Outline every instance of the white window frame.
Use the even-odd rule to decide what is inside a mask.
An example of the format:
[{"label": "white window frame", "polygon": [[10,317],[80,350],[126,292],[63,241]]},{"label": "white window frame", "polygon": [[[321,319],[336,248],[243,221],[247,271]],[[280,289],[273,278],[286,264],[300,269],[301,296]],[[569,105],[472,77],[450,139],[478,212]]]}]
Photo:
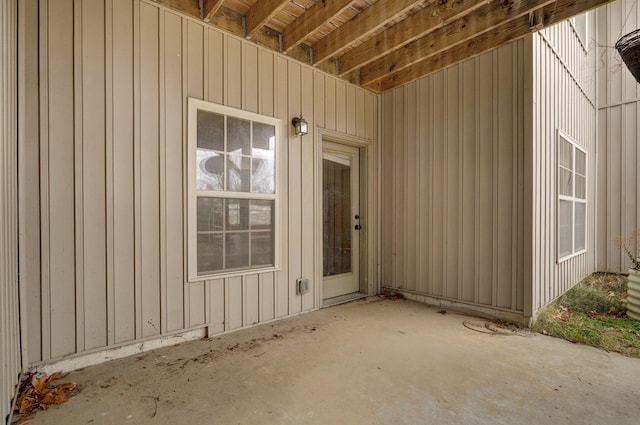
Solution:
[{"label": "white window frame", "polygon": [[[279,119],[193,98],[188,98],[188,125],[187,130],[188,136],[187,163],[187,195],[188,199],[187,220],[187,234],[188,282],[195,282],[215,278],[223,278],[279,270],[281,266],[281,213],[280,174],[281,162],[280,158],[281,144],[281,120]],[[202,110],[230,117],[253,121],[274,126],[275,130],[275,159],[274,163],[275,171],[274,194],[244,192],[198,190],[196,186],[197,148],[197,110]],[[209,197],[226,199],[273,200],[275,204],[275,208],[273,228],[274,248],[274,265],[262,267],[249,267],[237,270],[223,271],[198,276],[197,265],[197,199],[199,195]]]},{"label": "white window frame", "polygon": [[[561,263],[584,253],[588,252],[588,198],[589,176],[589,158],[587,150],[578,145],[577,142],[560,129],[557,130],[555,161],[556,160],[555,170],[556,180],[556,253],[557,263]],[[569,143],[572,148],[572,190],[573,196],[561,195],[559,189],[560,170],[559,151],[561,143],[561,139]],[[560,201],[572,201],[572,246],[571,253],[564,256],[560,256]],[[584,233],[585,245],[584,249],[577,251],[575,246],[576,236],[575,203],[581,203],[585,204],[585,228]],[[585,198],[579,198],[575,196],[576,192],[576,168],[575,153],[578,150],[585,154]]]}]

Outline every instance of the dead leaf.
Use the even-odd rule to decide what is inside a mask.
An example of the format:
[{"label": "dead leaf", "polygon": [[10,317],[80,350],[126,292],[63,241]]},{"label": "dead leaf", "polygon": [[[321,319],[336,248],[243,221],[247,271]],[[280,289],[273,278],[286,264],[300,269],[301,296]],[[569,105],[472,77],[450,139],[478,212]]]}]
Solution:
[{"label": "dead leaf", "polygon": [[76,384],[72,382],[55,385],[52,382],[63,377],[62,373],[57,372],[49,376],[44,373],[32,373],[22,382],[14,410],[18,411],[21,414],[32,413],[38,410],[47,410],[51,405],[65,403],[68,399],[68,395],[70,391],[76,388]]},{"label": "dead leaf", "polygon": [[35,418],[31,416],[27,417],[25,417],[19,420],[15,425],[25,425],[33,421]]}]

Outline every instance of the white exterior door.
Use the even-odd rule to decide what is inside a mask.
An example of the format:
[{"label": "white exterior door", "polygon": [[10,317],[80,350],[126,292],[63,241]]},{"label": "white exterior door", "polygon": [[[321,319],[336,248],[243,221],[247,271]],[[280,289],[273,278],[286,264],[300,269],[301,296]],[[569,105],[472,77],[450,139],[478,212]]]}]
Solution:
[{"label": "white exterior door", "polygon": [[323,243],[323,299],[327,300],[337,297],[359,292],[360,288],[359,274],[360,216],[359,149],[352,147],[324,141],[323,146],[322,177]]}]

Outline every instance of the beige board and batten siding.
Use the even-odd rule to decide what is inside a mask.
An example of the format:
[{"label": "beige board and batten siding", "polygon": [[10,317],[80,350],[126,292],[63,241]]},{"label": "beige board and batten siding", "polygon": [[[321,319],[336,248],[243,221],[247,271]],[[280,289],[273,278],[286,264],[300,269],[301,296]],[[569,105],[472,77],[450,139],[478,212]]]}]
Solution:
[{"label": "beige board and batten siding", "polygon": [[640,197],[640,175],[638,171],[640,152],[638,145],[640,134],[640,86],[632,76],[614,47],[617,40],[623,35],[640,28],[640,6],[636,0],[619,0],[597,9],[597,28],[596,39],[597,43],[598,135],[598,161],[597,262],[597,269],[602,271],[625,272],[631,264],[629,258],[613,241],[614,236],[628,235],[634,228],[640,227],[640,209],[637,204]]},{"label": "beige board and batten siding", "polygon": [[3,2],[0,8],[0,375],[0,422],[4,422],[12,409],[12,404],[21,371],[21,357],[18,286],[18,151],[17,112],[18,104],[17,67],[18,59],[17,2]]},{"label": "beige board and batten siding", "polygon": [[[321,145],[314,130],[302,138],[293,135],[290,119],[302,113],[312,129],[320,128],[370,141],[369,151],[376,154],[377,96],[317,70],[149,2],[136,0],[104,0],[97,2],[62,0],[29,1],[39,12],[40,109],[39,166],[36,158],[29,163],[41,184],[40,197],[29,201],[41,214],[27,217],[42,230],[28,241],[24,251],[39,254],[43,276],[29,276],[27,305],[36,320],[28,320],[29,362],[34,365],[82,352],[92,352],[207,326],[211,335],[312,310],[320,306],[314,219],[318,220],[314,191],[318,174],[314,170]],[[187,102],[188,96],[282,119],[280,187],[282,215],[282,266],[280,270],[190,283],[186,280],[186,236]],[[375,154],[369,177],[370,211],[374,211],[376,188]],[[308,276],[312,290],[301,296],[296,294],[295,280]],[[375,232],[371,232],[369,252],[375,253]],[[38,29],[38,23],[34,20],[29,28]]]},{"label": "beige board and batten siding", "polygon": [[[595,46],[592,40],[595,28],[594,12],[587,12],[587,44],[585,48],[572,24],[565,21],[540,31],[525,40],[526,55],[532,58],[530,85],[526,88],[532,101],[527,103],[527,116],[531,121],[527,124],[532,129],[526,133],[531,137],[527,144],[532,166],[531,179],[532,195],[532,255],[527,257],[532,263],[533,308],[534,312],[556,298],[595,270],[595,201],[596,177],[595,170],[596,150],[595,67]],[[562,131],[587,153],[587,207],[586,252],[558,263],[557,246],[557,171],[556,148],[558,141],[558,131]]]},{"label": "beige board and batten siding", "polygon": [[527,314],[524,275],[525,236],[524,147],[524,42],[517,41],[382,94],[381,155],[383,159],[381,174],[382,195],[381,242],[382,258],[381,285],[410,294],[489,308],[520,316]]}]

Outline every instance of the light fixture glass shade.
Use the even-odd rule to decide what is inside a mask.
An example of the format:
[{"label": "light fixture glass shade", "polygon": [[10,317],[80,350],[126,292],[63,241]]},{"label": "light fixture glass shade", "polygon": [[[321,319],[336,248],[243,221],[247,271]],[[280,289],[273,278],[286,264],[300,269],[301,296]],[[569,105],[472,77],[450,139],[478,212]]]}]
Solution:
[{"label": "light fixture glass shade", "polygon": [[294,117],[292,121],[292,125],[294,126],[294,130],[295,134],[299,136],[308,134],[308,123],[304,120],[302,116],[298,117]]}]

